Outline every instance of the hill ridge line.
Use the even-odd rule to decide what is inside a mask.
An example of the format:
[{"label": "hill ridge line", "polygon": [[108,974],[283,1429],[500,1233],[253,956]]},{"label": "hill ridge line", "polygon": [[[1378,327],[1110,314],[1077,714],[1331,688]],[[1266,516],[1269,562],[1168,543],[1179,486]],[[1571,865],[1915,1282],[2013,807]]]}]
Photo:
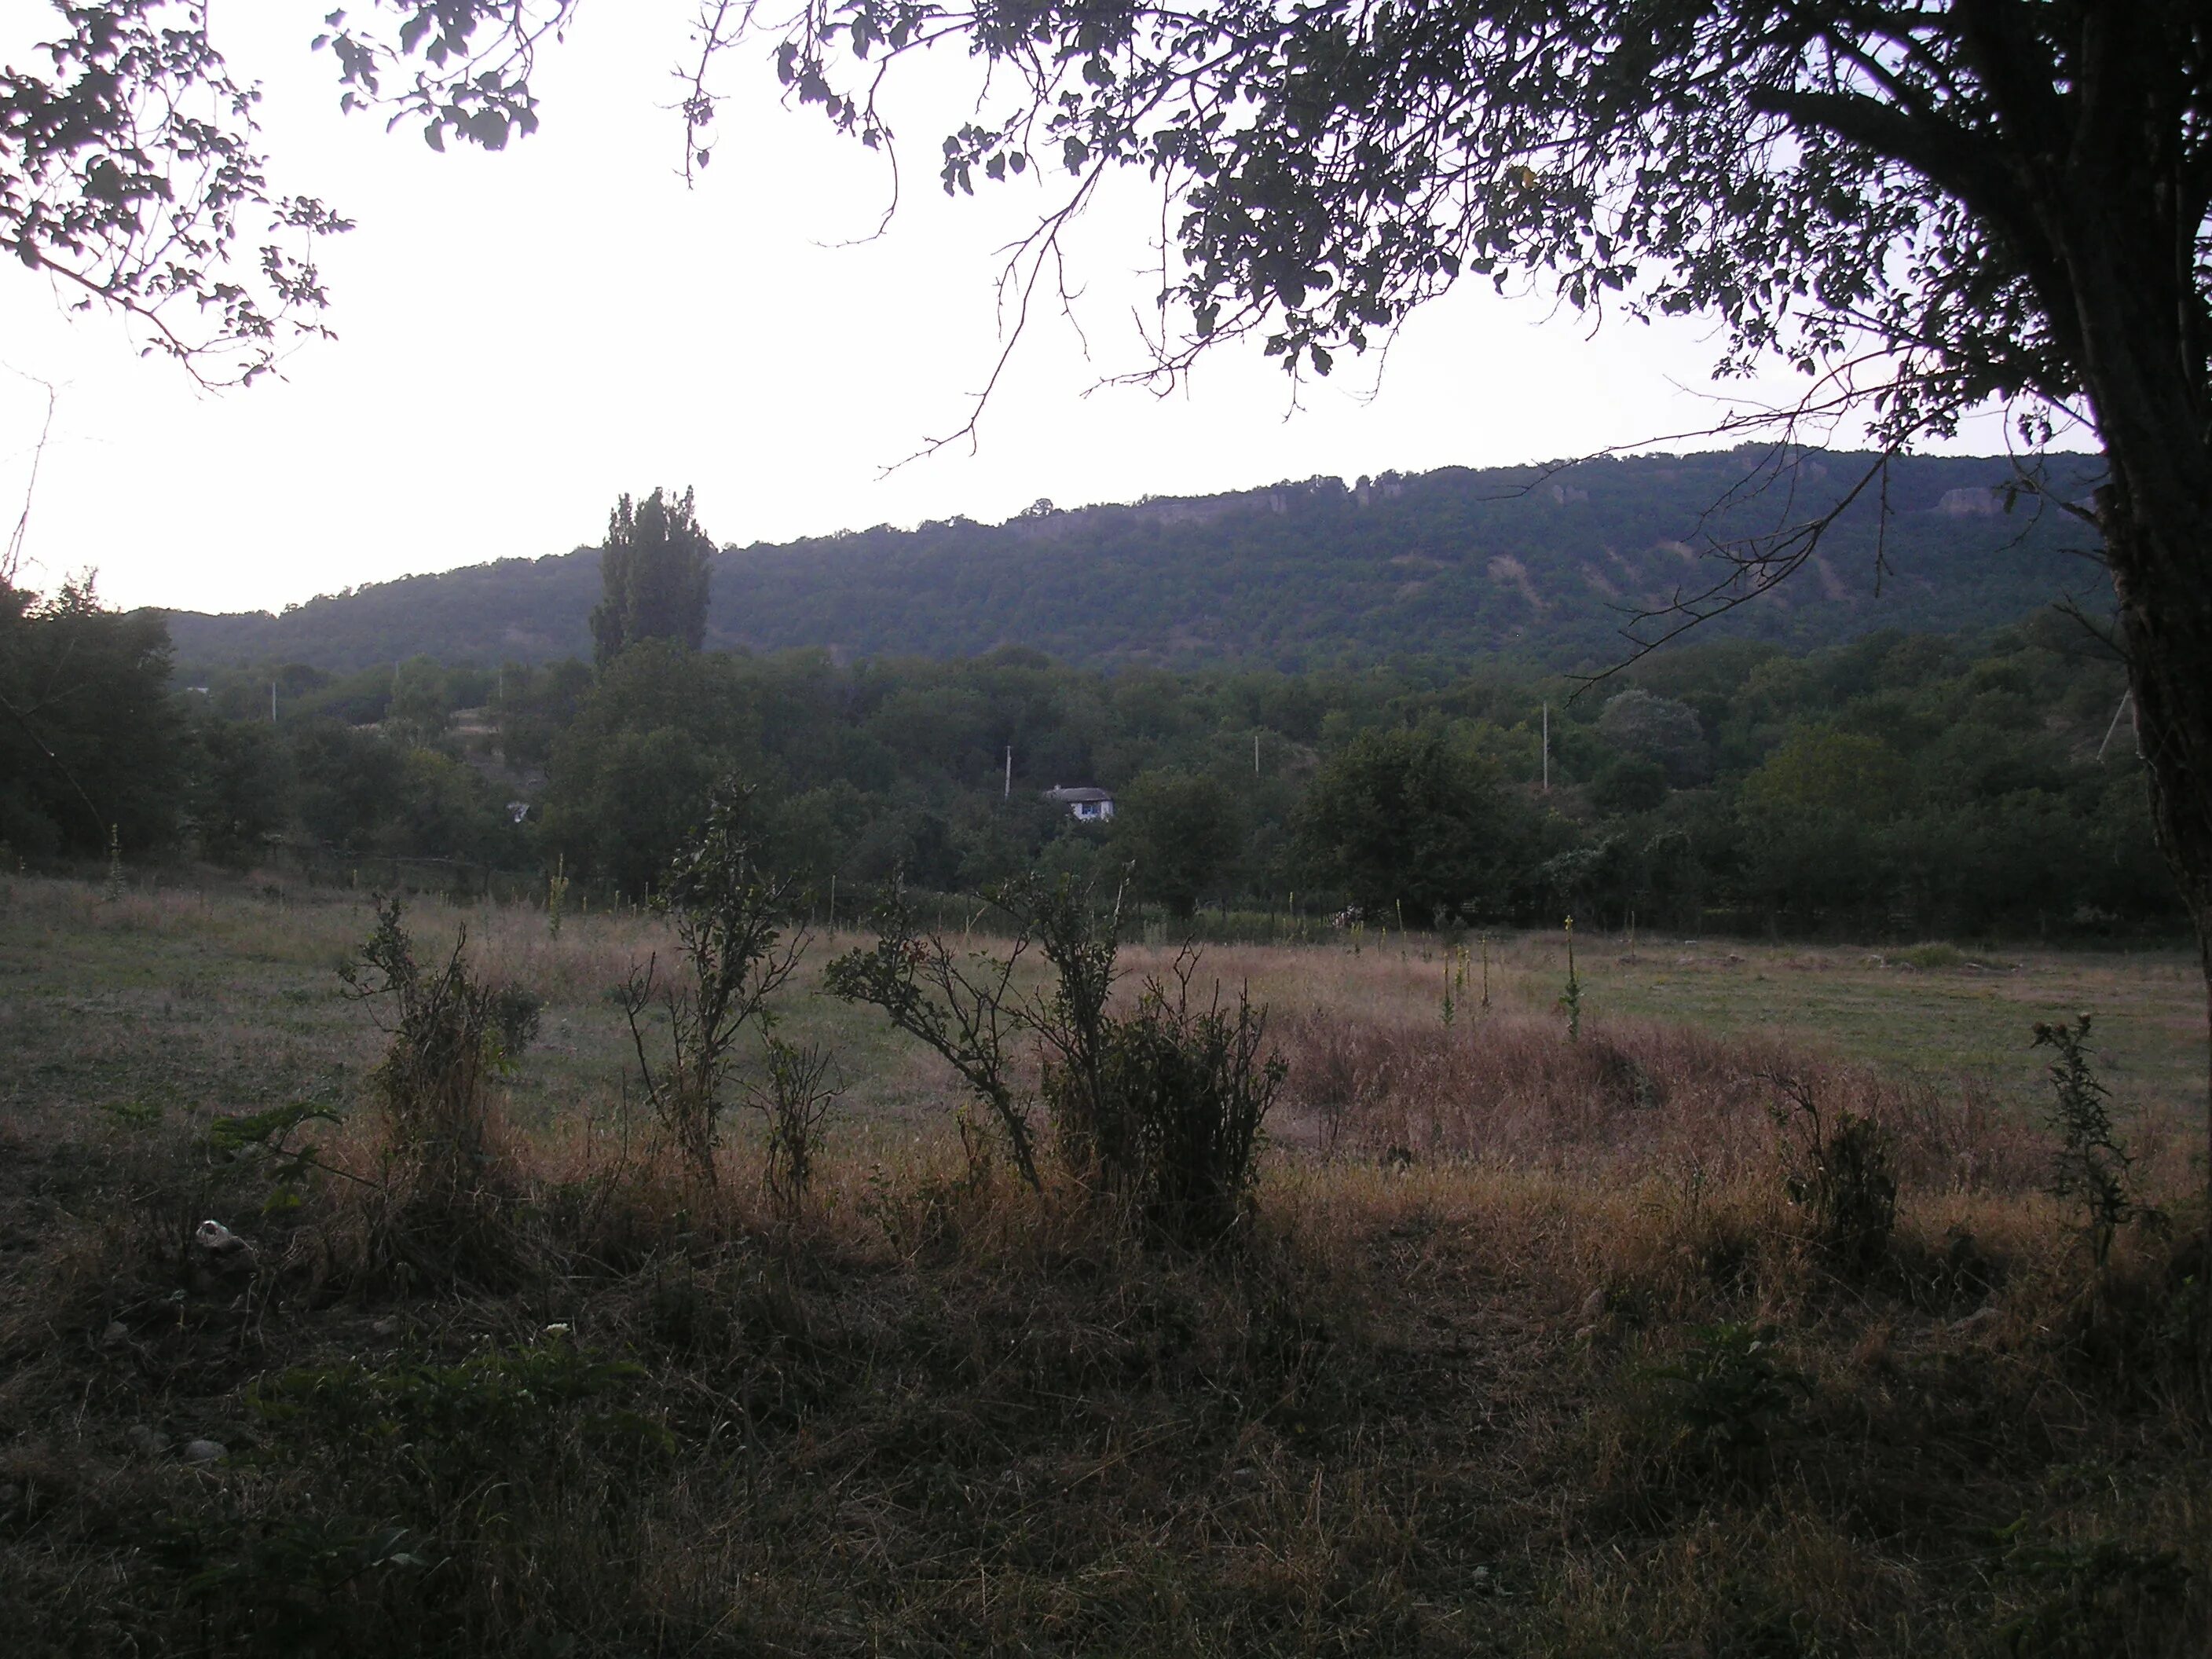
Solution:
[{"label": "hill ridge line", "polygon": [[[1625,619],[1719,573],[1711,546],[1818,512],[1876,458],[1866,452],[1797,451],[1759,488],[1746,489],[1752,457],[1730,450],[1297,480],[1229,491],[1057,508],[1047,501],[996,525],[956,518],[719,549],[707,640],[712,648],[829,650],[835,657],[969,656],[1012,642],[1092,666],[1316,665],[1427,656],[1570,666],[1618,653]],[[1806,578],[1713,625],[1710,632],[1812,649],[1889,625],[1936,631],[2000,624],[2081,584],[2067,548],[2081,528],[2002,498],[2019,473],[2009,457],[1924,457],[1893,461],[1887,526],[1870,499],[1841,516]],[[167,612],[180,665],[212,666],[292,661],[342,672],[424,653],[444,662],[537,661],[589,653],[587,616],[599,593],[595,548],[402,575],[269,612]],[[2086,489],[2094,457],[2048,457],[2061,494]]]}]

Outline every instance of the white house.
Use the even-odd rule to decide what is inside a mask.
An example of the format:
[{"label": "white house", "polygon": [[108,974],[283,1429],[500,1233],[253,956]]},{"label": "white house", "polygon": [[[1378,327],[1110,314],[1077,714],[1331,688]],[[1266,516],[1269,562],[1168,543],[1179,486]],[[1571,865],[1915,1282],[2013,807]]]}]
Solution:
[{"label": "white house", "polygon": [[1114,797],[1109,791],[1091,787],[1055,787],[1042,793],[1044,799],[1067,809],[1074,818],[1085,823],[1103,823],[1111,821],[1115,814]]}]

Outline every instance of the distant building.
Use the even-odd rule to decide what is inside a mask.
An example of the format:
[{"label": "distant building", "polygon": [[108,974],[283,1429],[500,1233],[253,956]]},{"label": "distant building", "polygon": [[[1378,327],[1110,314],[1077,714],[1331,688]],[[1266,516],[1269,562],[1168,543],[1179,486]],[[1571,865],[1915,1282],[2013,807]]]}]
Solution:
[{"label": "distant building", "polygon": [[1057,805],[1066,807],[1073,817],[1082,822],[1100,823],[1111,821],[1115,814],[1114,797],[1109,791],[1091,787],[1055,787],[1043,793],[1043,798]]}]

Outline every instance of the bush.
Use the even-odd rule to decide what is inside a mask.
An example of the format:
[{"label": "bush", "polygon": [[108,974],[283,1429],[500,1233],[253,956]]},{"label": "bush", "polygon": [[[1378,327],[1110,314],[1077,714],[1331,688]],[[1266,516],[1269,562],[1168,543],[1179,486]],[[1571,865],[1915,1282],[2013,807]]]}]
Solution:
[{"label": "bush", "polygon": [[1163,1236],[1191,1243],[1212,1243],[1230,1231],[1243,1216],[1252,1185],[1262,1126],[1288,1068],[1278,1054],[1261,1054],[1266,1020],[1241,988],[1233,1006],[1224,1006],[1218,984],[1206,1006],[1194,1006],[1190,991],[1196,957],[1187,952],[1174,966],[1171,986],[1148,981],[1133,1015],[1102,1024],[1095,1071],[1065,1063],[1047,1066],[1043,1090],[1057,1121],[1082,1125],[1080,1141],[1094,1151],[1093,1169],[1107,1188],[1132,1203],[1147,1226]]},{"label": "bush", "polygon": [[210,1121],[203,1143],[205,1152],[219,1164],[243,1166],[256,1171],[266,1183],[261,1208],[264,1216],[292,1209],[301,1203],[299,1189],[311,1170],[327,1170],[316,1146],[301,1133],[311,1124],[339,1125],[343,1114],[317,1102],[291,1103],[258,1113],[217,1115]]},{"label": "bush", "polygon": [[[363,1183],[374,1190],[363,1268],[395,1270],[403,1282],[465,1279],[481,1283],[507,1279],[526,1269],[522,1237],[514,1226],[513,1184],[495,1156],[493,1084],[536,1033],[540,1000],[519,988],[488,986],[470,972],[464,927],[441,964],[431,969],[419,962],[398,901],[381,901],[376,928],[356,961],[338,970],[351,998],[380,1005],[389,1047],[367,1080],[386,1130],[384,1180]],[[299,1127],[271,1113],[266,1121],[282,1136]],[[307,1163],[315,1163],[313,1147],[302,1147]]]},{"label": "bush", "polygon": [[1945,941],[1932,941],[1911,946],[1897,952],[1894,960],[1918,969],[1931,970],[1960,967],[1966,962],[1966,956],[1955,945]]},{"label": "bush", "polygon": [[510,1059],[524,1051],[536,1038],[541,1028],[544,999],[522,987],[508,985],[492,991],[490,1010],[492,1028],[498,1037],[502,1055]]},{"label": "bush", "polygon": [[388,1124],[391,1152],[420,1195],[447,1201],[475,1190],[483,1183],[487,1164],[487,1076],[501,1060],[500,994],[473,978],[463,959],[467,932],[463,928],[444,964],[433,971],[417,963],[413,940],[401,924],[402,907],[396,899],[379,902],[377,928],[362,948],[362,959],[339,969],[349,995],[396,1008],[387,1053],[370,1075],[370,1085]]},{"label": "bush", "polygon": [[[907,901],[903,881],[896,881],[875,919],[878,938],[873,947],[852,951],[828,964],[823,981],[825,990],[842,1000],[878,1007],[895,1028],[924,1042],[957,1073],[1009,1149],[1027,1186],[1041,1191],[1030,1101],[1016,1083],[1010,1047],[1027,1021],[1012,987],[1017,966],[1033,940],[1029,927],[1019,923],[1006,954],[957,953],[940,934],[922,928]],[[981,1166],[963,1117],[963,1145],[969,1145],[971,1172]]]},{"label": "bush", "polygon": [[[832,994],[882,1008],[893,1024],[927,1042],[957,1071],[991,1114],[1031,1188],[1039,1189],[1032,1097],[1016,1085],[1011,1047],[1022,1036],[1036,1042],[1041,1060],[1039,1092],[1050,1115],[1060,1160],[1087,1191],[1122,1203],[1147,1228],[1182,1243],[1211,1244],[1234,1227],[1250,1189],[1262,1125],[1287,1070],[1278,1056],[1262,1054],[1266,1017],[1241,990],[1232,1009],[1216,994],[1202,1008],[1191,997],[1196,957],[1186,952],[1166,983],[1149,981],[1131,1015],[1109,1012],[1118,957],[1121,896],[1101,904],[1094,890],[1066,878],[1048,886],[1031,878],[998,890],[992,901],[1013,923],[1012,948],[1003,956],[975,951],[963,963],[942,938],[919,928],[897,893],[879,919],[878,944],[833,962],[824,980]],[[1017,965],[1034,944],[1054,971],[1045,990],[1015,992]]]},{"label": "bush", "polygon": [[630,1403],[648,1379],[636,1363],[605,1358],[550,1330],[543,1340],[512,1350],[494,1347],[450,1364],[423,1358],[372,1366],[359,1360],[284,1370],[254,1384],[246,1397],[255,1419],[252,1483],[212,1484],[164,1516],[149,1552],[197,1626],[195,1652],[256,1655],[573,1650],[561,1601],[577,1594],[544,1565],[550,1558],[565,1563],[573,1579],[588,1551],[560,1536],[562,1518],[580,1502],[600,1512],[620,1501],[606,1478],[616,1468],[629,1476],[676,1445],[660,1418]]},{"label": "bush", "polygon": [[1799,1079],[1777,1075],[1771,1079],[1784,1099],[1774,1109],[1778,1127],[1786,1133],[1793,1123],[1798,1127],[1800,1143],[1796,1164],[1785,1176],[1785,1188],[1791,1202],[1808,1212],[1816,1248],[1838,1270],[1856,1275],[1877,1266],[1888,1254],[1896,1220],[1897,1184],[1893,1170],[1891,1137],[1878,1121],[1846,1111],[1838,1115],[1832,1130],[1826,1127],[1814,1091]]},{"label": "bush", "polygon": [[2184,1651],[2175,1639],[2185,1637],[2186,1593],[2191,1571],[2172,1549],[2145,1550],[2103,1538],[2085,1545],[2035,1544],[2021,1536],[2021,1522],[2004,1533],[2013,1545],[2003,1563],[2007,1577],[2032,1593],[2032,1605],[1999,1632],[2012,1654],[2046,1659],[2100,1659],[2100,1656]]},{"label": "bush", "polygon": [[[684,963],[683,977],[663,979],[654,957],[632,972],[621,994],[644,1085],[661,1122],[699,1182],[714,1186],[723,1093],[740,1036],[749,1025],[765,1035],[775,1021],[768,1003],[795,969],[808,941],[803,928],[786,939],[781,925],[792,896],[788,881],[763,874],[746,820],[751,792],[726,781],[714,789],[703,825],[677,856],[657,906],[672,917]],[[657,1063],[651,1055],[641,1016],[658,1001],[670,1021],[666,1058]]]},{"label": "bush", "polygon": [[170,1516],[150,1543],[149,1558],[178,1583],[180,1598],[195,1611],[203,1650],[273,1656],[360,1650],[347,1639],[358,1635],[380,1602],[419,1594],[425,1572],[437,1565],[412,1530],[371,1517],[347,1515],[315,1515],[250,1523],[238,1515],[218,1513],[215,1517]]},{"label": "bush", "polygon": [[491,1479],[511,1479],[526,1468],[546,1471],[555,1428],[580,1427],[587,1438],[617,1438],[641,1444],[664,1443],[665,1431],[636,1413],[602,1403],[629,1390],[647,1375],[636,1362],[606,1358],[556,1334],[529,1347],[484,1352],[451,1365],[408,1361],[376,1369],[354,1359],[329,1367],[291,1369],[254,1388],[250,1397],[265,1431],[282,1446],[305,1450],[394,1486],[414,1516],[434,1524],[449,1514],[457,1498]]}]

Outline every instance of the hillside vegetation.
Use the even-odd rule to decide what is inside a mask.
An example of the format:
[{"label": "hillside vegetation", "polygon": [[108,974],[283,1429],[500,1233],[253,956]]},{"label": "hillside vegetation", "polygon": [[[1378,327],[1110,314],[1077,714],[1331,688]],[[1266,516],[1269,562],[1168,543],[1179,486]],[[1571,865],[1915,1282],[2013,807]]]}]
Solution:
[{"label": "hillside vegetation", "polygon": [[[1707,587],[1725,572],[1713,549],[1817,517],[1865,475],[1871,455],[1816,453],[1776,473],[1747,452],[1595,460],[1561,469],[1455,469],[1345,483],[1328,477],[1215,496],[1054,511],[1048,502],[1000,526],[957,520],[724,550],[714,560],[706,645],[711,649],[822,647],[855,656],[968,656],[1013,642],[1076,665],[1249,663],[1292,668],[1381,658],[1504,656],[1534,665],[1569,668],[1617,657],[1627,615]],[[1913,457],[1893,464],[1886,495],[1869,488],[1838,520],[1802,578],[1712,626],[1716,634],[1813,649],[1888,626],[1939,631],[1998,624],[2101,577],[2075,556],[2080,528],[2027,501],[2007,514],[2001,493],[2018,475],[2007,459]],[[589,614],[602,589],[598,552],[589,550],[534,559],[512,558],[317,599],[276,615],[168,616],[180,665],[289,662],[342,672],[424,654],[447,664],[543,661],[590,653]],[[2060,496],[2081,493],[2089,462],[2081,478],[2057,478]]]},{"label": "hillside vegetation", "polygon": [[[1340,671],[1079,669],[1014,647],[970,659],[834,662],[821,650],[738,654],[648,638],[607,661],[445,669],[425,657],[338,676],[301,666],[211,671],[204,689],[173,694],[160,628],[76,594],[24,611],[0,639],[0,687],[20,708],[37,687],[49,755],[20,726],[0,731],[0,843],[14,859],[198,856],[235,866],[286,858],[331,880],[424,881],[544,894],[557,873],[599,902],[654,891],[717,780],[740,782],[770,865],[850,915],[896,877],[937,893],[975,892],[1032,869],[1094,878],[1133,869],[1137,896],[1188,925],[1201,906],[1229,929],[1297,927],[1352,907],[1392,927],[1598,921],[1893,939],[2156,936],[2180,921],[2173,886],[2157,855],[2118,664],[2087,629],[2051,611],[2021,626],[1958,637],[1887,631],[1797,657],[1760,641],[1680,643],[1612,680],[1431,664]],[[1080,781],[1120,797],[1112,824],[1079,824],[1043,798],[1050,785]],[[441,861],[403,878],[392,860]]]}]

